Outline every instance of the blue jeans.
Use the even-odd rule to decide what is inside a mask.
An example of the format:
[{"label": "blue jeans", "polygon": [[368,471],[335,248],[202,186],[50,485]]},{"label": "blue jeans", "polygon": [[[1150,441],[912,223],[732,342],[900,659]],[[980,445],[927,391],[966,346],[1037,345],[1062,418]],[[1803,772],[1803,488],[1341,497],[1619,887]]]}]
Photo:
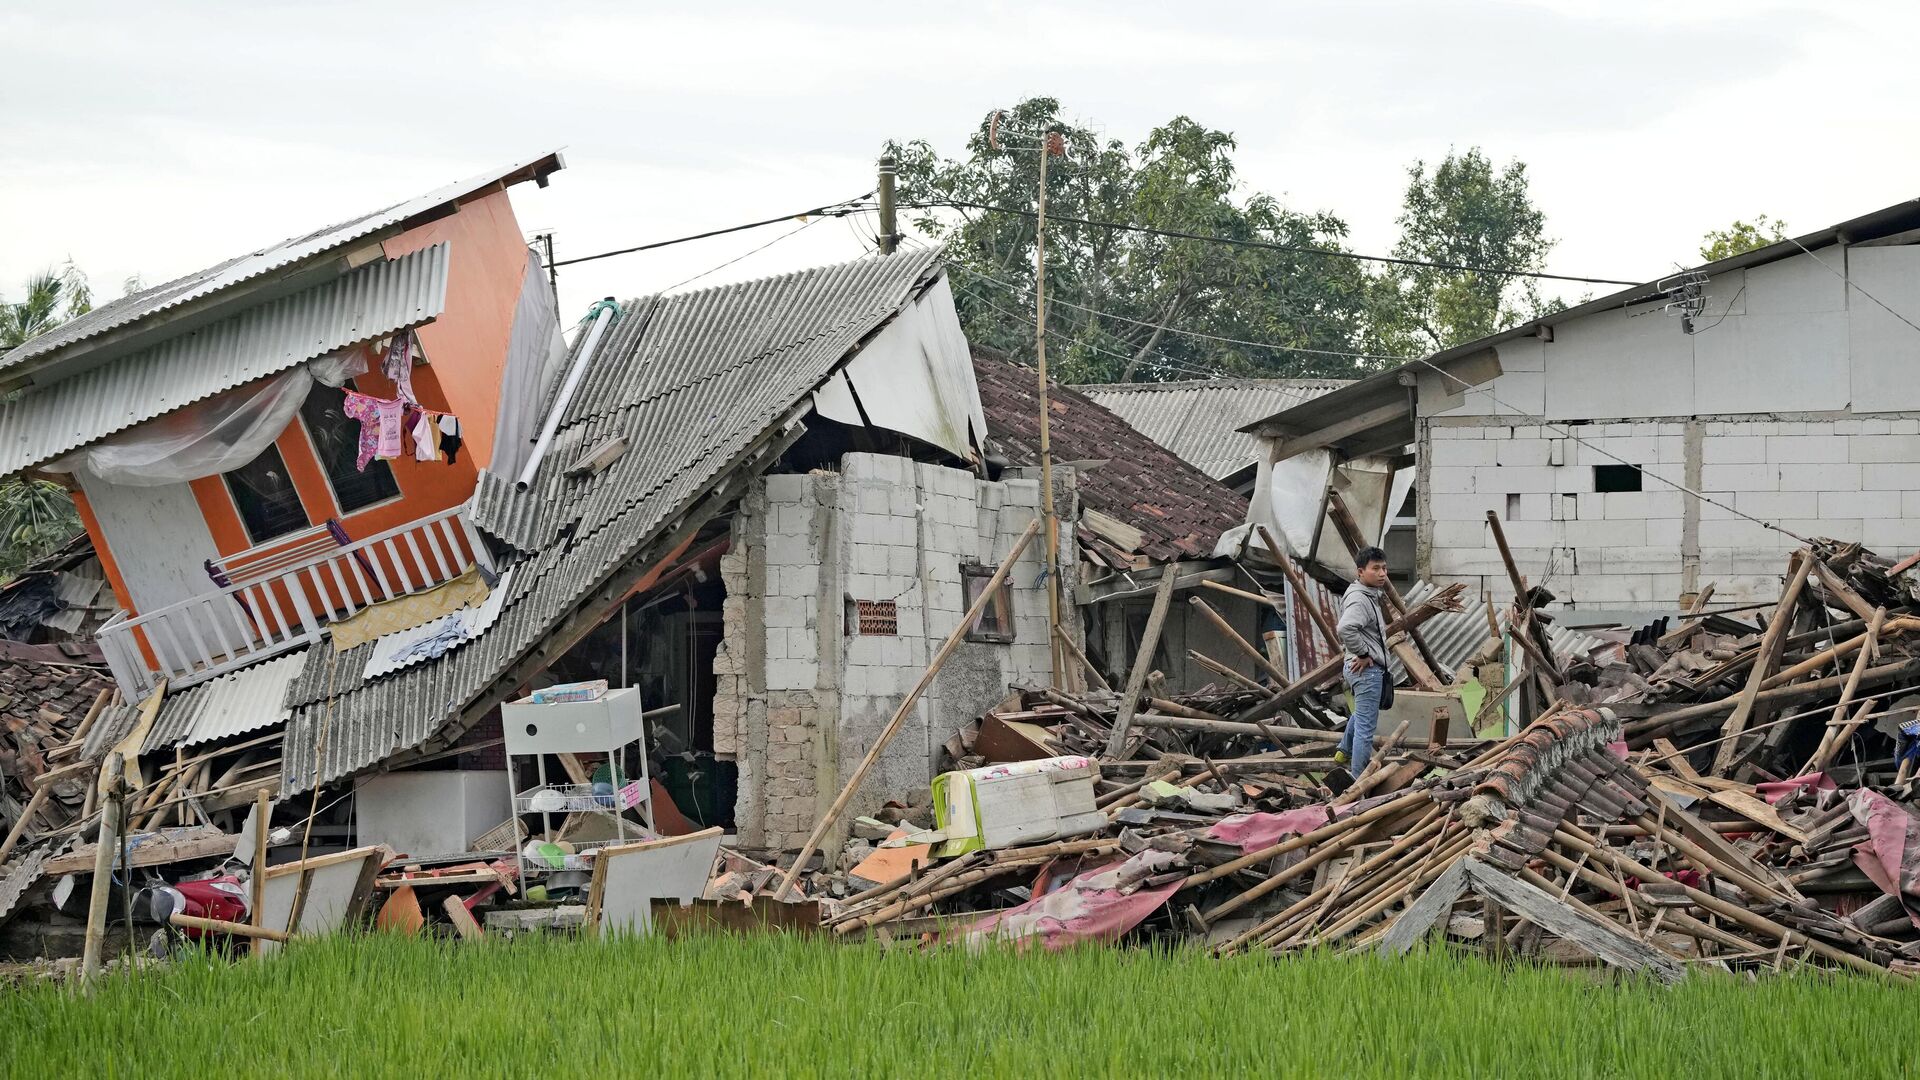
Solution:
[{"label": "blue jeans", "polygon": [[1351,772],[1356,778],[1363,772],[1372,753],[1385,675],[1385,666],[1375,662],[1356,675],[1343,669],[1343,675],[1352,694],[1353,709],[1340,743],[1340,749],[1349,755]]}]

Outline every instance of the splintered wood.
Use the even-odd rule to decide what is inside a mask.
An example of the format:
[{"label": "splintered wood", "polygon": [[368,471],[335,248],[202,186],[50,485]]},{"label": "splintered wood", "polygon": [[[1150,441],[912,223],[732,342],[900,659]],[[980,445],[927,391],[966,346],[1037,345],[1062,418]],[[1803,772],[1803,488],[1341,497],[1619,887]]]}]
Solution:
[{"label": "splintered wood", "polygon": [[[1909,892],[1920,879],[1920,854],[1904,843],[1920,826],[1913,806],[1920,706],[1920,588],[1891,562],[1853,545],[1815,541],[1784,562],[1778,603],[1716,614],[1708,587],[1675,619],[1601,633],[1556,654],[1548,594],[1512,569],[1513,602],[1493,627],[1510,638],[1521,671],[1473,713],[1443,708],[1396,712],[1366,774],[1349,778],[1332,757],[1346,719],[1337,662],[1289,679],[1255,643],[1223,626],[1206,599],[1232,590],[1201,588],[1188,605],[1227,647],[1220,656],[1192,650],[1186,659],[1220,681],[1195,693],[1169,694],[1143,661],[1099,691],[1028,690],[946,743],[951,767],[964,770],[1055,755],[1083,755],[1100,765],[1097,803],[1107,823],[1094,834],[961,854],[877,883],[818,873],[807,882],[836,936],[878,935],[888,941],[1036,934],[1050,946],[1077,938],[1195,938],[1220,954],[1325,948],[1403,952],[1440,937],[1504,960],[1599,965],[1671,983],[1697,968],[1771,972],[1805,965],[1898,979],[1920,969],[1920,907]],[[1389,614],[1410,679],[1453,691],[1455,674],[1434,666],[1414,632],[1441,611],[1461,608],[1459,586]],[[1328,635],[1318,619],[1294,632]],[[1172,598],[1159,589],[1156,616]]]}]

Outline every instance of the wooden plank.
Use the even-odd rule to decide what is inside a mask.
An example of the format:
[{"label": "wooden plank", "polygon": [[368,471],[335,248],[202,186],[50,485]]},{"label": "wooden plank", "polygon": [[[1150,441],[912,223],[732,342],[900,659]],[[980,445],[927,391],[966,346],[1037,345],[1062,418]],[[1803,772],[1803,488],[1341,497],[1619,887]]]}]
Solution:
[{"label": "wooden plank", "polygon": [[1378,941],[1378,950],[1391,956],[1403,954],[1426,937],[1451,911],[1468,886],[1468,864],[1471,860],[1463,858],[1458,860],[1436,879],[1395,919]]},{"label": "wooden plank", "polygon": [[1512,912],[1613,965],[1631,971],[1645,971],[1664,982],[1677,983],[1685,979],[1685,969],[1672,958],[1624,931],[1618,925],[1589,913],[1585,906],[1570,903],[1473,858],[1465,861],[1469,881],[1474,890],[1497,901]]},{"label": "wooden plank", "polygon": [[442,905],[443,909],[461,937],[467,940],[484,940],[485,932],[474,918],[459,895],[450,895],[444,899]]},{"label": "wooden plank", "polygon": [[1143,690],[1178,581],[1173,564],[1162,567],[1162,576],[1155,592],[1155,599],[1132,665],[1106,749],[1106,757],[1118,759],[1126,756],[1125,749]]},{"label": "wooden plank", "polygon": [[1724,740],[1716,754],[1712,772],[1723,775],[1730,771],[1740,751],[1740,735],[1754,719],[1763,681],[1778,663],[1786,629],[1790,622],[1813,562],[1804,551],[1796,550],[1791,557],[1792,565],[1788,583],[1763,635],[1755,665],[1742,688],[1733,712],[1723,724],[1721,735]]},{"label": "wooden plank", "polygon": [[1772,806],[1744,791],[1728,790],[1711,791],[1707,797],[1711,801],[1771,830],[1801,843],[1808,839],[1805,832],[1786,823]]},{"label": "wooden plank", "polygon": [[886,746],[897,732],[908,714],[997,592],[1042,524],[1036,517],[1019,536],[974,603],[963,616],[926,669],[901,702],[830,806],[807,838],[774,895],[775,899],[785,899],[806,862],[841,815]]},{"label": "wooden plank", "polygon": [[1271,460],[1276,463],[1311,450],[1322,448],[1386,423],[1405,417],[1411,408],[1406,402],[1393,402],[1297,435],[1291,435],[1275,430],[1264,430],[1260,433],[1279,437]]}]

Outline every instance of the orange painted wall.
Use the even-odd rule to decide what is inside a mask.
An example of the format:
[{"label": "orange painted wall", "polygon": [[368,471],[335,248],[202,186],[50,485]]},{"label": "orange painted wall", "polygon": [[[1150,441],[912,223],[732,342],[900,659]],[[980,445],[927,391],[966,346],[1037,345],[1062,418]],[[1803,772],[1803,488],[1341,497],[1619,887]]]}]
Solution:
[{"label": "orange painted wall", "polygon": [[[448,299],[442,315],[417,331],[427,363],[414,368],[412,383],[417,399],[428,408],[460,416],[463,440],[458,462],[419,462],[409,457],[389,462],[401,496],[342,516],[301,419],[296,418],[276,442],[310,523],[338,517],[350,537],[359,540],[466,502],[476,487],[478,469],[490,459],[499,394],[515,309],[526,273],[527,251],[507,191],[501,190],[470,201],[451,214],[401,234],[383,245],[388,257],[396,257],[445,241],[449,243]],[[222,477],[212,476],[190,482],[220,556],[233,555],[253,547]],[[123,606],[130,606],[122,566],[128,553],[111,553],[84,497],[75,492],[82,519],[101,556],[103,567]],[[395,397],[393,384],[379,372],[378,356],[369,351],[369,372],[353,379],[359,392],[381,397]]]},{"label": "orange painted wall", "polygon": [[423,350],[437,369],[459,376],[442,379],[450,410],[461,416],[464,439],[482,465],[490,460],[499,393],[515,309],[526,274],[527,248],[506,190],[463,204],[457,213],[406,232],[384,244],[385,254],[392,259],[443,241],[449,242],[451,255],[446,313],[418,331]]}]

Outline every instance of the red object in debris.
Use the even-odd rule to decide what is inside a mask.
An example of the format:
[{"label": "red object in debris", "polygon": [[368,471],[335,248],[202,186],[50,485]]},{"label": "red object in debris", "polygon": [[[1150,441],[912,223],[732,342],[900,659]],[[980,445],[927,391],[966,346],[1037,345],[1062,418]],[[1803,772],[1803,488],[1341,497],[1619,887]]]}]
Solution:
[{"label": "red object in debris", "polygon": [[[237,876],[229,874],[213,878],[179,882],[174,885],[156,887],[148,891],[148,908],[155,921],[165,924],[173,914],[232,922],[246,922],[247,902],[245,888]],[[211,932],[195,928],[182,928],[182,932],[190,939],[198,939]]]}]

